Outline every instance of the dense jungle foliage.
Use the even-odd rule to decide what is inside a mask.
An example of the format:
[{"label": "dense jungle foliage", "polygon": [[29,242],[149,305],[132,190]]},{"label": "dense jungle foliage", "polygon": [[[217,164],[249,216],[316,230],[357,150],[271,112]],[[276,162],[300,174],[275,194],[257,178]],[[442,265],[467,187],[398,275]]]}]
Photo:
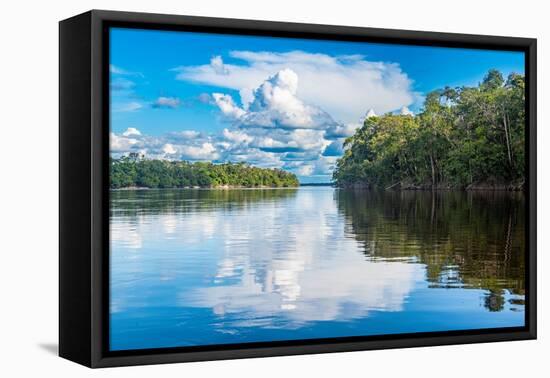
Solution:
[{"label": "dense jungle foliage", "polygon": [[208,187],[232,186],[237,187],[294,187],[299,186],[299,181],[294,174],[278,169],[265,169],[251,166],[244,163],[233,163],[215,164],[208,162],[169,161],[144,159],[135,153],[116,159],[111,158],[110,167],[111,189],[130,187],[159,188]]},{"label": "dense jungle foliage", "polygon": [[498,70],[490,70],[479,85],[475,87],[446,88],[428,93],[422,111],[415,115],[400,115],[388,114],[378,117],[369,117],[364,121],[364,125],[345,141],[343,157],[338,160],[333,176],[335,183],[340,187],[433,188],[443,187],[462,188],[488,186],[519,189],[523,187],[525,176],[525,79],[523,75],[511,73],[506,80]]}]

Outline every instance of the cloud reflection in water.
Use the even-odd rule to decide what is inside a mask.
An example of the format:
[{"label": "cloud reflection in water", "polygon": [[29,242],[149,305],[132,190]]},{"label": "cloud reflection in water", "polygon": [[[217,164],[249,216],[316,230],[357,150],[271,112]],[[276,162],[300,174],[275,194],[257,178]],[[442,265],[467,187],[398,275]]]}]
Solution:
[{"label": "cloud reflection in water", "polygon": [[[241,222],[217,222],[213,233],[223,240],[223,256],[217,265],[213,284],[182,291],[180,295],[180,305],[211,308],[213,313],[223,318],[228,314],[224,324],[238,327],[251,326],[276,327],[298,327],[308,322],[333,320],[344,321],[367,316],[369,311],[400,311],[415,282],[424,279],[424,270],[421,265],[397,262],[367,260],[364,255],[357,252],[362,249],[355,240],[344,237],[345,222],[340,219],[331,194],[321,197],[312,198],[312,192],[301,192],[297,198],[293,198],[297,206],[278,206],[274,202],[268,212],[264,203],[260,214],[254,209],[247,209]],[[203,213],[194,215],[193,219],[181,220],[189,223],[185,228],[206,223],[202,218],[210,215]],[[257,220],[249,225],[248,220]]]}]

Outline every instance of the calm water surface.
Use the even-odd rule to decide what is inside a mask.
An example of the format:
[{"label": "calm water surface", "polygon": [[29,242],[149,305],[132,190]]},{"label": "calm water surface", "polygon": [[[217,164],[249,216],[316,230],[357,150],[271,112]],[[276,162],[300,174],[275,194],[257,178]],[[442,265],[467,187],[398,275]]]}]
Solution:
[{"label": "calm water surface", "polygon": [[302,187],[297,189],[219,190],[147,190],[111,192],[111,260],[110,347],[117,350],[383,334],[523,326],[525,313],[524,302],[525,203],[522,193],[489,192],[354,192],[325,187]]}]

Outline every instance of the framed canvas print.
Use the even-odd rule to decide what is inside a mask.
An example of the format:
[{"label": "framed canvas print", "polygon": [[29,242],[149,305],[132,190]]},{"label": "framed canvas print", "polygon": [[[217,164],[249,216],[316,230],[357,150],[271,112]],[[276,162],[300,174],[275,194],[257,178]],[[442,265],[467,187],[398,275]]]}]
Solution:
[{"label": "framed canvas print", "polygon": [[88,366],[98,367],[528,339],[536,338],[536,128],[536,41],[532,39],[101,11],[92,11],[60,22],[60,356]]}]

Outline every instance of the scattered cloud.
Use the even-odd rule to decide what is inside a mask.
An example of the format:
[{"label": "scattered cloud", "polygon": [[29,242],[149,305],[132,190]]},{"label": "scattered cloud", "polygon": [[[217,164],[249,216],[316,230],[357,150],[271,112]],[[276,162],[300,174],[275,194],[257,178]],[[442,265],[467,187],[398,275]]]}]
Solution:
[{"label": "scattered cloud", "polygon": [[230,119],[238,119],[242,117],[246,112],[242,109],[237,106],[230,95],[218,93],[213,93],[212,97],[214,98],[215,103],[226,117]]},{"label": "scattered cloud", "polygon": [[134,147],[140,143],[137,139],[127,136],[122,135],[122,136],[117,135],[114,133],[110,133],[110,147],[111,153],[119,153],[123,154],[134,150]]},{"label": "scattered cloud", "polygon": [[297,174],[301,176],[311,176],[313,173],[314,169],[313,165],[309,164],[305,164],[303,165],[297,165],[295,169],[294,169]]},{"label": "scattered cloud", "polygon": [[271,154],[270,161],[300,176],[325,175],[325,182],[330,179],[330,167],[322,156],[336,156],[341,150],[341,142],[336,143],[332,140],[352,135],[358,124],[345,125],[335,122],[329,114],[319,107],[307,103],[298,97],[299,83],[298,75],[290,69],[284,69],[269,77],[252,91],[252,100],[246,108],[239,106],[229,94],[214,93],[213,98],[225,120],[231,122],[233,129],[224,129],[223,136],[229,144],[220,146],[227,150],[230,158],[246,149],[257,149],[264,153]]},{"label": "scattered cloud", "polygon": [[126,155],[133,152],[141,154],[148,158],[179,160],[204,161],[219,161],[220,157],[220,152],[214,144],[215,140],[210,136],[206,136],[197,131],[189,130],[157,136],[152,136],[141,133],[137,128],[129,128],[121,133],[111,133],[110,138],[111,151],[114,156]]},{"label": "scattered cloud", "polygon": [[109,69],[111,74],[116,75],[137,76],[141,77],[145,76],[142,73],[138,72],[129,71],[113,64],[110,64]]},{"label": "scattered cloud", "polygon": [[175,97],[165,97],[161,96],[156,99],[152,104],[153,109],[154,108],[165,108],[174,109],[179,107],[181,103],[180,99]]},{"label": "scattered cloud", "polygon": [[252,101],[246,110],[238,107],[229,95],[214,94],[215,102],[226,116],[233,117],[240,127],[253,127],[295,129],[322,129],[336,124],[329,114],[315,106],[307,104],[297,96],[298,82],[298,75],[290,69],[283,69],[267,79],[257,88],[252,93]]},{"label": "scattered cloud", "polygon": [[199,138],[202,134],[201,132],[194,130],[181,130],[183,131],[179,131],[170,133],[171,136],[176,140],[187,140],[197,138]]},{"label": "scattered cloud", "polygon": [[121,134],[125,137],[136,136],[140,136],[141,134],[141,132],[135,128],[131,127],[125,131]]},{"label": "scattered cloud", "polygon": [[197,96],[197,100],[202,103],[205,104],[212,104],[213,101],[211,96],[207,93],[202,93]]},{"label": "scattered cloud", "polygon": [[136,95],[135,90],[137,85],[135,81],[136,77],[132,77],[132,80],[128,79],[128,76],[139,76],[140,74],[130,72],[118,66],[111,64],[110,67],[110,84],[109,82],[112,107],[111,106],[112,112],[118,113],[129,112],[134,112],[144,107],[144,106],[140,98]]},{"label": "scattered cloud", "polygon": [[229,71],[225,66],[221,56],[213,56],[210,61],[210,65],[213,69],[216,74],[225,75],[229,73]]},{"label": "scattered cloud", "polygon": [[129,102],[113,104],[112,111],[115,112],[132,112],[137,111],[143,108],[143,106],[141,103],[134,101],[130,101],[132,102]]},{"label": "scattered cloud", "polygon": [[[230,94],[216,93],[207,96],[219,110],[224,119],[231,126],[224,128],[220,133],[204,134],[195,130],[184,130],[155,137],[141,134],[136,128],[130,128],[118,135],[114,134],[112,138],[113,150],[120,154],[132,152],[140,152],[151,158],[198,160],[207,160],[216,162],[231,161],[244,161],[258,166],[284,168],[302,177],[313,176],[323,176],[325,181],[329,181],[336,156],[341,155],[343,139],[352,134],[359,124],[344,125],[336,122],[321,108],[307,103],[298,96],[299,81],[296,73],[288,68],[269,77],[252,91],[253,99],[247,108],[239,106]],[[156,101],[164,106],[176,106],[176,102],[171,98],[163,98]]]},{"label": "scattered cloud", "polygon": [[126,71],[119,67],[114,65],[115,64],[110,64],[110,72],[113,74],[126,74]]},{"label": "scattered cloud", "polygon": [[338,139],[333,141],[332,141],[330,145],[323,151],[323,156],[341,156],[343,153],[343,143],[344,139]]},{"label": "scattered cloud", "polygon": [[230,131],[227,128],[223,130],[223,134],[224,138],[231,142],[238,144],[248,144],[252,142],[253,141],[253,137],[239,130],[234,131]]},{"label": "scattered cloud", "polygon": [[131,90],[135,87],[135,83],[132,81],[125,78],[122,78],[118,77],[120,78],[115,78],[111,80],[110,86],[111,90],[116,91],[127,91]]},{"label": "scattered cloud", "polygon": [[[352,136],[368,117],[376,116],[374,109],[379,113],[392,112],[403,114],[412,114],[407,106],[414,104],[419,95],[412,90],[412,82],[396,63],[370,61],[360,55],[333,56],[325,54],[315,54],[302,51],[272,52],[232,51],[229,55],[233,61],[226,63],[221,55],[214,56],[204,65],[176,67],[176,79],[219,87],[217,92],[198,94],[192,101],[215,106],[219,110],[220,120],[228,125],[221,131],[209,135],[195,130],[185,130],[157,136],[143,135],[136,129],[129,129],[120,134],[113,134],[111,142],[117,154],[139,151],[152,158],[222,161],[243,161],[263,167],[279,167],[299,175],[302,180],[308,177],[320,177],[324,181],[329,181],[337,158],[342,155],[344,139]],[[160,97],[149,103],[153,108],[175,108],[185,105],[178,97]],[[114,111],[136,111],[144,106],[135,100],[115,105]],[[131,81],[122,77],[112,81],[113,88],[132,89]],[[127,76],[130,72],[113,65],[110,72]],[[345,96],[334,96],[334,93],[345,93]]]},{"label": "scattered cloud", "polygon": [[[337,121],[346,123],[352,122],[362,114],[366,108],[373,108],[381,114],[414,104],[419,95],[412,89],[412,81],[397,63],[369,61],[360,55],[330,56],[332,55],[310,53],[302,51],[273,52],[231,51],[230,57],[238,60],[240,64],[226,64],[220,55],[211,59],[208,64],[193,66],[176,67],[177,79],[222,87],[239,91],[243,109],[247,108],[254,100],[254,89],[262,85],[267,77],[271,77],[281,70],[290,69],[300,77],[301,83],[297,94],[304,102],[318,106],[333,116]],[[345,96],[334,96],[334,93],[345,93]]]},{"label": "scattered cloud", "polygon": [[346,138],[352,136],[359,127],[360,129],[362,122],[360,123],[338,124],[332,125],[331,127],[327,128],[325,136],[329,139]]},{"label": "scattered cloud", "polygon": [[178,147],[178,151],[180,154],[180,158],[188,160],[202,160],[213,161],[218,160],[220,156],[216,148],[211,142],[205,142],[198,146],[193,146],[185,145]]},{"label": "scattered cloud", "polygon": [[173,155],[177,153],[177,150],[172,144],[168,143],[164,145],[162,149],[163,152],[168,155]]}]

